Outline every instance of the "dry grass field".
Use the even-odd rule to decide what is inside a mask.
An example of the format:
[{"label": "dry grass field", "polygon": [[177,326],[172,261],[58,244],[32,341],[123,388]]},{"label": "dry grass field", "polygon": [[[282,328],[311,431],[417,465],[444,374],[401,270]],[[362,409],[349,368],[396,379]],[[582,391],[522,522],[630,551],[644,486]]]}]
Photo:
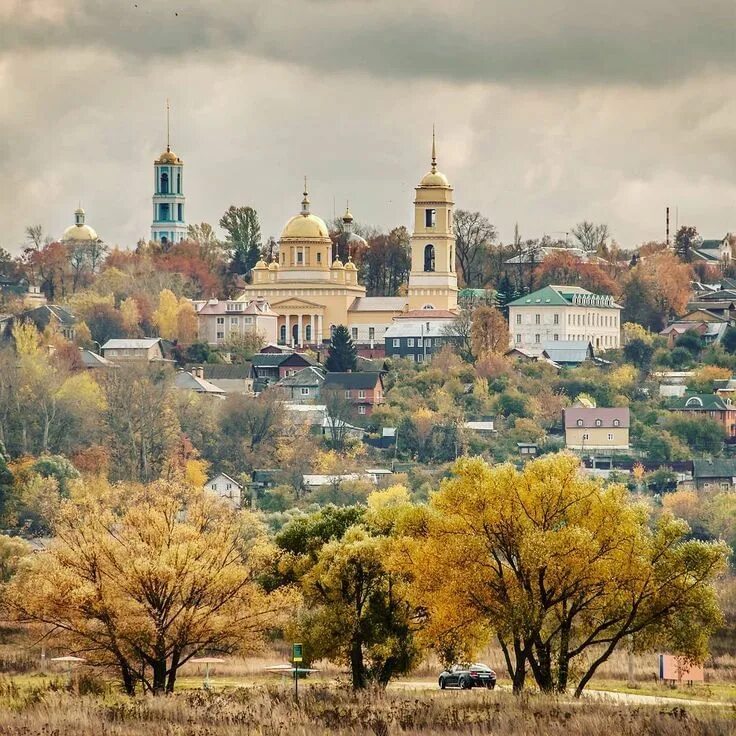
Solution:
[{"label": "dry grass field", "polygon": [[18,736],[327,736],[367,736],[473,734],[568,736],[721,736],[736,733],[734,712],[712,707],[682,708],[677,706],[655,707],[610,705],[602,703],[573,703],[538,697],[517,698],[504,692],[425,692],[413,694],[396,692],[353,694],[347,690],[316,686],[306,688],[296,706],[291,689],[278,686],[235,689],[217,692],[183,691],[171,697],[128,699],[107,695],[81,695],[49,690],[18,690],[6,683],[1,690],[0,734]]}]

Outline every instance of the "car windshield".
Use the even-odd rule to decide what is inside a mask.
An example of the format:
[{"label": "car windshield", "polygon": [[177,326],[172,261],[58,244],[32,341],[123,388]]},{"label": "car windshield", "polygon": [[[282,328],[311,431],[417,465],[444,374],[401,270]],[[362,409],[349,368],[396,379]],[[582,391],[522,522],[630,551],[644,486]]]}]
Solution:
[{"label": "car windshield", "polygon": [[485,671],[489,671],[492,669],[488,666],[483,664],[476,663],[469,666],[473,670]]}]

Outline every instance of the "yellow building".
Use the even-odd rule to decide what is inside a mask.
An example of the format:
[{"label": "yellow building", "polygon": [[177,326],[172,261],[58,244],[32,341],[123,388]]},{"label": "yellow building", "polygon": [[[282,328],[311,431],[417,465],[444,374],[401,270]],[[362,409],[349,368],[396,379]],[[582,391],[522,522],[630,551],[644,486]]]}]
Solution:
[{"label": "yellow building", "polygon": [[[457,279],[455,271],[455,243],[452,226],[453,191],[446,177],[437,170],[434,134],[431,169],[416,186],[414,230],[410,241],[412,265],[406,297],[367,297],[365,287],[358,283],[357,270],[349,255],[345,264],[338,258],[331,262],[332,244],[325,221],[311,212],[306,183],[301,211],[287,222],[280,236],[278,260],[268,263],[260,259],[253,270],[253,279],[237,300],[246,302],[262,296],[279,316],[278,327],[279,342],[297,345],[318,344],[328,339],[336,325],[347,325],[354,341],[361,343],[383,342],[383,334],[395,317],[408,309],[455,309],[457,305]],[[352,223],[352,215],[347,211],[344,220]]]}]

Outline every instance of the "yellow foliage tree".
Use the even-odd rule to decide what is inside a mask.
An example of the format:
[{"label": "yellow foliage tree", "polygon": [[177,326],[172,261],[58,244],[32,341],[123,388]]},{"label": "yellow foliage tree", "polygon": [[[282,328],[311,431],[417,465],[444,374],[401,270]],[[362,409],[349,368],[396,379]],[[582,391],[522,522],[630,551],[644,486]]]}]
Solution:
[{"label": "yellow foliage tree", "polygon": [[128,335],[133,336],[139,334],[139,325],[141,318],[140,310],[137,302],[134,298],[130,297],[123,300],[120,305],[120,310],[123,320],[123,325]]},{"label": "yellow foliage tree", "polygon": [[473,355],[477,358],[486,354],[503,354],[509,349],[509,330],[508,325],[502,313],[494,307],[482,306],[473,311],[470,336]]},{"label": "yellow foliage tree", "polygon": [[17,354],[22,357],[34,357],[40,355],[42,351],[42,339],[41,335],[33,323],[29,321],[23,321],[15,323],[12,329],[12,336]]},{"label": "yellow foliage tree", "polygon": [[289,588],[275,594],[267,594],[256,581],[272,556],[271,546],[251,515],[234,514],[210,494],[159,481],[148,487],[131,486],[117,487],[114,499],[89,489],[64,505],[57,521],[58,534],[47,550],[34,556],[28,566],[17,575],[8,593],[8,602],[19,620],[43,624],[56,631],[70,651],[83,653],[91,662],[116,668],[127,693],[133,694],[138,682],[155,694],[173,691],[180,666],[206,650],[229,651],[259,647],[266,631],[282,624],[285,607],[294,597]]},{"label": "yellow foliage tree", "polygon": [[159,336],[165,339],[171,340],[176,339],[178,330],[178,324],[179,302],[175,294],[170,289],[164,289],[160,292],[157,309],[153,313],[152,318],[154,323],[158,329]]},{"label": "yellow foliage tree", "polygon": [[530,462],[520,471],[509,464],[491,467],[479,458],[464,458],[456,463],[455,473],[430,500],[430,518],[405,540],[401,569],[413,575],[413,604],[427,611],[428,623],[424,636],[444,651],[469,651],[493,631],[502,647],[515,692],[522,690],[529,667],[540,689],[566,691],[571,667],[580,666],[577,696],[618,645],[630,636],[641,649],[665,646],[696,661],[705,655],[709,635],[721,621],[713,581],[725,566],[726,545],[687,540],[687,525],[664,514],[651,529],[646,508],[631,502],[623,485],[605,485],[581,474],[578,458],[562,453]]},{"label": "yellow foliage tree", "polygon": [[726,380],[730,378],[732,371],[728,368],[712,365],[703,365],[695,370],[692,375],[688,380],[688,389],[696,393],[713,393],[714,388],[713,383],[717,380]]},{"label": "yellow foliage tree", "polygon": [[198,329],[198,322],[196,312],[191,301],[183,297],[179,301],[177,313],[177,329],[176,338],[181,342],[185,344],[190,344],[196,340]]}]

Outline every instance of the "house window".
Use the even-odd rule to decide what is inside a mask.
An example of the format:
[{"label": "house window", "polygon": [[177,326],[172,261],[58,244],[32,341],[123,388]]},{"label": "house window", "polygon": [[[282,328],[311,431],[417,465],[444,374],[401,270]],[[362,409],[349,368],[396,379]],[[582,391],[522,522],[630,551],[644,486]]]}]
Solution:
[{"label": "house window", "polygon": [[217,485],[216,483],[212,483],[211,485],[211,489],[214,491],[218,490],[217,489]]},{"label": "house window", "polygon": [[608,433],[608,440],[612,440],[614,439],[614,435],[612,433]]},{"label": "house window", "polygon": [[535,314],[535,324],[537,325],[541,324],[541,315],[539,314]]},{"label": "house window", "polygon": [[560,335],[556,334],[555,333],[553,337],[554,341],[558,341],[559,340],[559,336]]},{"label": "house window", "polygon": [[298,252],[297,250],[297,264],[303,264],[303,253],[300,249]]},{"label": "house window", "polygon": [[163,194],[169,194],[169,178],[168,173],[162,173],[160,179],[160,192]]},{"label": "house window", "polygon": [[516,333],[516,342],[517,344],[521,344],[521,334]]},{"label": "house window", "polygon": [[375,328],[373,327],[369,327],[369,340],[374,340],[375,338]]},{"label": "house window", "polygon": [[177,211],[178,215],[177,218],[179,222],[183,222],[183,206],[180,202],[177,206],[178,207]]},{"label": "house window", "polygon": [[431,347],[432,343],[432,339],[430,338],[425,338],[424,342],[425,346],[430,347]]},{"label": "house window", "polygon": [[541,342],[539,333],[536,333],[535,336],[535,343],[538,344]]},{"label": "house window", "polygon": [[317,263],[321,263],[321,252],[317,252],[317,256],[316,257]]},{"label": "house window", "polygon": [[306,396],[309,395],[310,391],[311,390],[307,387],[302,387],[301,390],[301,394],[302,396]]},{"label": "house window", "polygon": [[393,347],[397,348],[400,347],[400,339],[393,339]]},{"label": "house window", "polygon": [[578,419],[576,423],[578,427],[582,427],[584,423],[582,419]]},{"label": "house window", "polygon": [[554,314],[553,321],[555,325],[558,325],[559,323],[559,316],[558,314]]},{"label": "house window", "polygon": [[427,208],[429,209],[425,209],[425,227],[432,228],[436,226],[436,209],[431,209]]},{"label": "house window", "polygon": [[362,415],[365,415],[366,413],[366,407],[361,405],[361,406],[358,407],[358,413]]},{"label": "house window", "polygon": [[350,399],[351,397],[351,391],[349,390],[345,390],[345,397],[346,399]]},{"label": "house window", "polygon": [[216,336],[218,340],[223,340],[224,338],[224,332],[222,331],[218,331]]},{"label": "house window", "polygon": [[424,357],[422,353],[418,353],[416,356],[416,362],[420,362],[419,363],[423,362]]},{"label": "house window", "polygon": [[417,347],[422,347],[423,345],[423,339],[424,338],[420,337],[418,338],[417,339]]},{"label": "house window", "polygon": [[226,486],[226,490],[231,490],[232,486],[232,484],[231,483],[227,483]]},{"label": "house window", "polygon": [[519,325],[522,323],[521,314],[517,314],[516,317],[516,324]]},{"label": "house window", "polygon": [[614,427],[618,427],[620,426],[620,422],[618,419],[614,419],[613,421],[613,425]]},{"label": "house window", "polygon": [[412,338],[408,338],[407,341],[407,347],[414,347],[414,339]]},{"label": "house window", "polygon": [[600,419],[596,419],[595,422],[596,427],[598,427],[602,426],[602,420]]},{"label": "house window", "polygon": [[353,327],[352,329],[351,327],[351,334],[352,340],[357,340],[358,338],[358,329],[357,327]]},{"label": "house window", "polygon": [[231,318],[230,322],[231,326],[237,326],[238,324],[238,318],[236,317],[231,317]]},{"label": "house window", "polygon": [[366,394],[365,390],[359,390],[358,397],[360,399],[364,399],[366,398]]},{"label": "house window", "polygon": [[217,325],[224,325],[225,321],[225,318],[223,317],[217,317]]},{"label": "house window", "polygon": [[582,437],[583,441],[585,441],[589,440],[589,435],[588,433],[584,433]]}]

